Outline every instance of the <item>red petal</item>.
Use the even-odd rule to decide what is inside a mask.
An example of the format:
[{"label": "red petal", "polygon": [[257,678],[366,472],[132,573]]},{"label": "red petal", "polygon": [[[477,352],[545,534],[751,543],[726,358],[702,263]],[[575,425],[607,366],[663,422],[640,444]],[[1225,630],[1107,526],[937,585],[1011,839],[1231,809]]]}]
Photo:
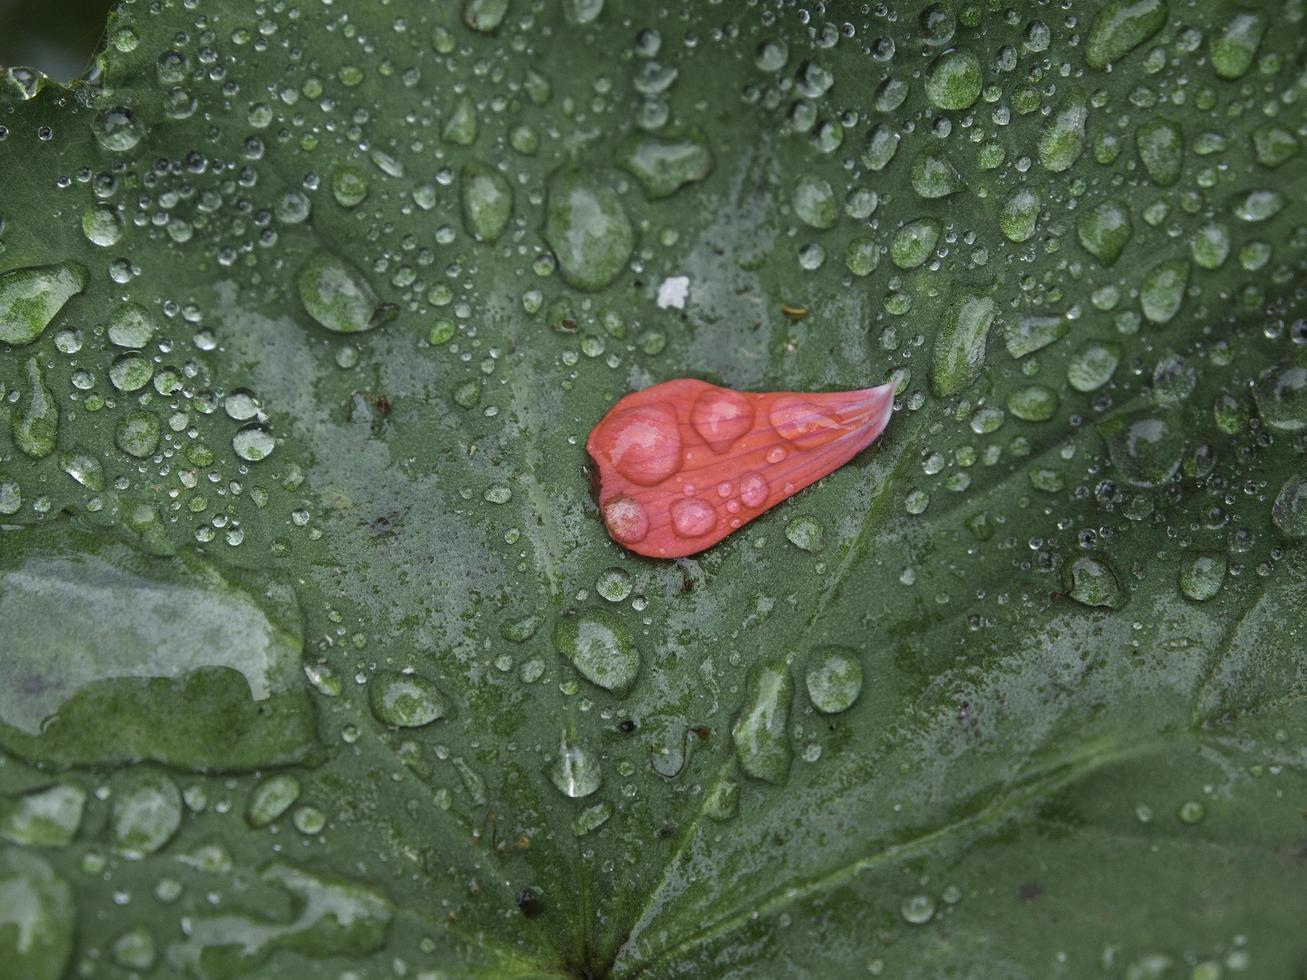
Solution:
[{"label": "red petal", "polygon": [[622,398],[591,431],[586,448],[600,470],[600,508],[610,535],[622,546],[649,557],[674,558],[701,552],[790,496],[848,462],[882,433],[892,412],[893,384],[845,392],[815,393],[782,392],[742,393],[688,378],[664,382]]}]

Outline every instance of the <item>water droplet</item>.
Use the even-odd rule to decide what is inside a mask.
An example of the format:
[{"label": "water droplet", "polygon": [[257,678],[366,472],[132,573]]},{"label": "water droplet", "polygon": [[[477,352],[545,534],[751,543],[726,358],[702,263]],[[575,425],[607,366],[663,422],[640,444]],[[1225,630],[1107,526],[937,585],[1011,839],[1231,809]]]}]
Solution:
[{"label": "water droplet", "polygon": [[256,829],[269,825],[283,815],[298,799],[301,789],[299,780],[291,774],[277,774],[261,781],[251,794],[245,812],[245,819],[249,826]]},{"label": "water droplet", "polygon": [[1182,304],[1190,273],[1190,263],[1183,259],[1169,259],[1157,264],[1149,271],[1140,287],[1140,304],[1144,316],[1153,323],[1164,324],[1170,321],[1178,312]]},{"label": "water droplet", "polygon": [[752,471],[744,474],[740,479],[740,499],[747,506],[751,508],[762,508],[767,501],[770,491],[769,482],[760,474]]},{"label": "water droplet", "polygon": [[173,836],[180,826],[182,814],[182,798],[174,782],[161,772],[150,770],[135,770],[115,793],[110,819],[110,832],[114,850],[127,859],[140,859],[161,849]]},{"label": "water droplet", "polygon": [[815,661],[806,673],[805,681],[810,700],[819,711],[828,714],[840,713],[849,709],[859,697],[863,681],[863,670],[855,651],[831,647],[815,652]]},{"label": "water droplet", "polygon": [[1049,421],[1056,413],[1059,402],[1056,392],[1046,386],[1032,385],[1013,392],[1007,400],[1007,409],[1014,416],[1024,421],[1037,422]]},{"label": "water droplet", "polygon": [[671,505],[670,511],[673,529],[681,537],[698,537],[709,533],[715,529],[718,518],[715,510],[710,503],[698,498],[679,499]]},{"label": "water droplet", "polygon": [[68,300],[85,288],[87,277],[86,268],[74,263],[16,269],[0,276],[0,344],[25,345],[37,339]]},{"label": "water droplet", "polygon": [[157,954],[153,937],[145,927],[141,926],[124,932],[111,946],[111,954],[115,964],[129,970],[148,971],[153,967]]},{"label": "water droplet", "polygon": [[893,158],[897,151],[901,138],[900,133],[888,124],[880,123],[868,131],[861,163],[873,172],[883,170]]},{"label": "water droplet", "polygon": [[610,602],[619,603],[625,600],[630,594],[633,588],[630,575],[623,569],[618,567],[612,567],[601,572],[596,582],[596,592],[603,598]]},{"label": "water droplet", "polygon": [[732,729],[732,736],[741,768],[754,778],[775,784],[783,784],[788,776],[792,755],[787,729],[793,690],[793,683],[787,666],[783,662],[756,664],[749,670],[745,704]]},{"label": "water droplet", "polygon": [[15,843],[32,847],[62,847],[71,842],[80,825],[87,793],[79,787],[69,784],[56,784],[48,787],[0,799],[0,837]]},{"label": "water droplet", "polygon": [[1141,162],[1152,181],[1161,186],[1170,186],[1176,183],[1181,175],[1184,151],[1183,136],[1180,126],[1171,120],[1160,118],[1154,118],[1141,123],[1136,130],[1136,147]]},{"label": "water droplet", "polygon": [[108,328],[108,336],[111,342],[120,347],[138,349],[145,347],[153,337],[156,331],[155,323],[147,310],[138,304],[128,303],[118,308],[111,317]]},{"label": "water droplet", "polygon": [[621,144],[616,155],[617,164],[636,177],[650,198],[657,199],[668,197],[685,185],[704,180],[714,169],[714,159],[706,137],[698,129],[692,129],[669,130],[658,136],[647,134],[634,134]]},{"label": "water droplet", "polygon": [[1082,154],[1086,143],[1086,123],[1088,116],[1088,108],[1083,93],[1077,89],[1071,89],[1063,98],[1045,124],[1040,136],[1038,149],[1040,163],[1048,172],[1059,173],[1068,170]]},{"label": "water droplet", "polygon": [[945,110],[963,110],[971,107],[979,98],[983,82],[983,75],[979,61],[973,53],[959,49],[951,49],[940,54],[928,69],[926,80],[926,93],[932,104]]},{"label": "water droplet", "polygon": [[1182,804],[1177,813],[1177,815],[1181,822],[1188,824],[1195,824],[1201,822],[1205,816],[1205,808],[1201,802],[1190,800]]},{"label": "water droplet", "polygon": [[1307,538],[1307,476],[1296,474],[1284,482],[1278,493],[1272,506],[1271,516],[1272,522],[1284,535],[1292,539],[1300,539]]},{"label": "water droplet", "polygon": [[82,486],[96,493],[102,492],[105,488],[105,482],[103,466],[97,458],[87,451],[74,449],[62,452],[60,456],[60,468]]},{"label": "water droplet", "polygon": [[326,251],[317,251],[312,254],[302,267],[297,278],[298,291],[305,310],[318,324],[335,333],[352,333],[370,330],[393,319],[397,311],[393,305],[381,303],[362,273],[344,260]]},{"label": "water droplet", "polygon": [[509,0],[464,0],[462,14],[464,22],[471,30],[481,33],[493,33],[500,25],[509,10]]},{"label": "water droplet", "polygon": [[1081,556],[1069,564],[1066,575],[1067,581],[1066,590],[1068,597],[1085,606],[1118,609],[1124,605],[1126,597],[1115,572],[1105,561],[1089,556]]},{"label": "water droplet", "polygon": [[1253,190],[1237,198],[1233,209],[1235,216],[1246,222],[1254,223],[1269,220],[1281,211],[1286,200],[1280,192],[1272,190]]},{"label": "water droplet", "polygon": [[625,624],[615,612],[603,609],[588,609],[560,616],[556,624],[554,638],[556,648],[586,680],[619,695],[625,695],[634,684],[640,668],[640,655]]},{"label": "water droplet", "polygon": [[1013,242],[1025,242],[1035,235],[1037,221],[1041,205],[1040,196],[1034,191],[1027,188],[1018,188],[1003,205],[999,217],[1000,228],[1006,237]]},{"label": "water droplet", "polygon": [[795,395],[782,395],[773,399],[769,414],[770,424],[780,436],[804,450],[817,448],[830,442],[846,431],[846,426],[823,409]]},{"label": "water droplet", "polygon": [[639,406],[613,413],[604,420],[594,434],[594,447],[604,454],[622,476],[640,486],[654,486],[677,472],[681,466],[682,439],[675,410],[667,403],[653,403]]},{"label": "water droplet", "polygon": [[468,233],[478,241],[493,242],[497,240],[511,217],[513,205],[513,192],[508,180],[496,170],[481,163],[473,162],[464,166],[461,175],[461,200],[464,226]]},{"label": "water droplet", "polygon": [[1188,599],[1201,602],[1209,600],[1218,594],[1222,586],[1227,570],[1227,561],[1223,556],[1212,554],[1201,554],[1188,557],[1181,569],[1179,577],[1179,586],[1182,593]]},{"label": "water droplet", "polygon": [[1121,359],[1121,347],[1113,342],[1088,342],[1080,347],[1069,361],[1067,369],[1068,382],[1073,389],[1086,393],[1094,391],[1106,384],[1114,373]]},{"label": "water droplet", "polygon": [[271,433],[260,424],[250,424],[240,428],[232,438],[232,448],[241,459],[252,462],[256,462],[264,459],[275,449],[275,440]]},{"label": "water droplet", "polygon": [[943,198],[959,192],[965,188],[966,184],[961,174],[945,154],[935,149],[928,148],[918,153],[914,159],[910,171],[910,179],[914,190],[920,197],[930,200]]},{"label": "water droplet", "polygon": [[1061,316],[1026,316],[1007,323],[1005,329],[1005,344],[1012,357],[1019,359],[1027,356],[1055,342],[1065,336],[1069,330],[1066,318]]},{"label": "water droplet", "polygon": [[936,905],[934,899],[924,894],[918,894],[904,899],[900,906],[900,914],[906,922],[915,925],[924,925],[932,920],[936,911]]},{"label": "water droplet", "polygon": [[933,253],[942,231],[941,223],[932,218],[920,218],[907,223],[897,230],[892,240],[890,248],[890,256],[895,266],[906,271],[914,269],[923,264]]},{"label": "water droplet", "polygon": [[1219,268],[1227,259],[1231,246],[1231,236],[1224,226],[1214,222],[1210,222],[1198,228],[1190,244],[1191,256],[1196,264],[1201,268],[1211,270]]},{"label": "water droplet", "polygon": [[597,792],[602,782],[602,773],[598,757],[578,742],[575,733],[565,728],[560,739],[557,759],[549,766],[548,773],[549,777],[558,790],[569,798],[583,798]]},{"label": "water droplet", "polygon": [[422,727],[445,717],[449,714],[446,700],[434,683],[420,675],[384,671],[377,674],[369,683],[369,703],[374,716],[384,724],[408,728]]},{"label": "water droplet", "polygon": [[145,127],[132,110],[123,106],[116,106],[100,111],[94,118],[92,129],[98,143],[105,149],[115,153],[125,152],[135,147],[145,133]]},{"label": "water droplet", "polygon": [[786,538],[799,549],[809,552],[817,552],[821,550],[823,543],[823,528],[817,521],[810,517],[802,516],[790,520],[785,527]]},{"label": "water droplet", "polygon": [[362,202],[368,194],[368,185],[365,173],[356,167],[348,166],[341,166],[334,171],[331,180],[332,193],[337,203],[346,208],[353,208]]},{"label": "water droplet", "polygon": [[76,911],[71,889],[46,860],[35,853],[18,848],[0,848],[0,893],[7,897],[0,909],[0,952],[6,973],[27,980],[55,980],[64,976],[73,949]]},{"label": "water droplet", "polygon": [[1211,63],[1218,76],[1224,79],[1233,80],[1242,77],[1252,66],[1257,49],[1266,30],[1266,21],[1263,14],[1249,10],[1238,10],[1222,28],[1213,32],[1210,39]]},{"label": "water droplet", "polygon": [[1097,426],[1105,441],[1114,467],[1130,485],[1146,488],[1156,488],[1168,482],[1179,469],[1184,447],[1183,430],[1171,413],[1160,413],[1151,408],[1113,417]]},{"label": "water droplet", "polygon": [[622,273],[634,249],[635,233],[615,191],[580,169],[566,166],[550,179],[544,236],[556,256],[564,279],[575,288],[590,291],[600,290]]},{"label": "water droplet", "polygon": [[1129,210],[1123,204],[1109,200],[1091,207],[1082,214],[1077,223],[1077,235],[1082,246],[1105,266],[1111,266],[1116,262],[1132,235],[1133,228]]},{"label": "water droplet", "polygon": [[1166,22],[1169,10],[1165,0],[1112,0],[1097,12],[1089,28],[1086,46],[1086,62],[1093,68],[1101,69],[1125,56],[1158,32]]},{"label": "water droplet", "polygon": [[83,232],[88,241],[100,247],[108,247],[114,245],[121,239],[124,228],[122,221],[114,210],[106,207],[97,207],[86,210],[82,219]]},{"label": "water droplet", "polygon": [[647,513],[642,505],[631,497],[618,495],[602,507],[605,524],[612,535],[618,542],[633,544],[640,542],[647,537],[650,525]]},{"label": "water droplet", "polygon": [[795,213],[799,219],[809,226],[818,229],[826,229],[834,226],[838,218],[838,207],[833,190],[829,182],[820,177],[809,174],[801,177],[795,187],[792,201]]},{"label": "water droplet", "polygon": [[984,363],[988,332],[994,318],[995,302],[991,297],[965,295],[953,304],[945,322],[936,335],[930,374],[932,387],[938,396],[945,397],[955,394],[969,386],[979,375]]},{"label": "water droplet", "polygon": [[14,443],[21,452],[34,459],[41,459],[53,452],[57,440],[60,412],[53,392],[46,386],[43,373],[38,361],[33,357],[26,362],[27,389],[21,397],[15,409],[12,433]]},{"label": "water droplet", "polygon": [[696,401],[691,412],[691,421],[696,431],[717,454],[726,453],[734,443],[752,429],[755,416],[753,405],[747,397],[733,390],[713,387],[706,390]]}]

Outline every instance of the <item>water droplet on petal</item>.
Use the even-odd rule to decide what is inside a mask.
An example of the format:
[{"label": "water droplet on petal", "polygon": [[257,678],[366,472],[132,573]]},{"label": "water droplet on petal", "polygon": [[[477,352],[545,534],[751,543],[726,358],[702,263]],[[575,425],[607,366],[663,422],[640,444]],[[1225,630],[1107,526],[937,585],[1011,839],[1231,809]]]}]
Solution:
[{"label": "water droplet on petal", "polygon": [[654,486],[680,470],[682,445],[676,412],[670,405],[654,403],[625,410],[605,418],[595,430],[595,444],[622,475],[639,486]]},{"label": "water droplet on petal", "polygon": [[684,537],[697,537],[709,533],[715,528],[717,521],[717,514],[712,505],[698,498],[677,500],[670,508],[673,527],[676,533]]},{"label": "water droplet on petal", "polygon": [[751,430],[754,422],[755,412],[750,400],[740,393],[727,389],[713,387],[705,391],[695,403],[691,415],[692,424],[698,433],[716,453],[721,454],[730,449],[731,445]]},{"label": "water droplet on petal", "polygon": [[740,478],[740,499],[747,506],[753,508],[760,508],[766,503],[770,490],[768,482],[761,474],[754,472],[749,472]]},{"label": "water droplet on petal", "polygon": [[617,496],[603,506],[604,521],[611,534],[619,543],[630,544],[638,543],[647,537],[650,525],[647,513],[639,502],[628,496]]}]

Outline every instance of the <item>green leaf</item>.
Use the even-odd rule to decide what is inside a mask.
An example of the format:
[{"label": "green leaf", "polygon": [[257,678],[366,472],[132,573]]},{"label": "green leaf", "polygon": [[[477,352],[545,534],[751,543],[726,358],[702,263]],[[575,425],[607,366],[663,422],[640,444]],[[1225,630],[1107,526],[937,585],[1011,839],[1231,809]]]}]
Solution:
[{"label": "green leaf", "polygon": [[[811,977],[1294,976],[1301,971],[1307,743],[1307,360],[1307,174],[1298,109],[1307,97],[1302,2],[1242,11],[1211,0],[867,8],[472,0],[459,4],[139,3],[115,12],[92,77],[65,87],[15,67],[0,82],[0,958],[23,976]],[[583,445],[592,426],[623,393],[684,375],[748,390],[833,390],[897,381],[898,407],[881,439],[849,464],[701,554],[671,563],[633,557],[604,533]]]}]

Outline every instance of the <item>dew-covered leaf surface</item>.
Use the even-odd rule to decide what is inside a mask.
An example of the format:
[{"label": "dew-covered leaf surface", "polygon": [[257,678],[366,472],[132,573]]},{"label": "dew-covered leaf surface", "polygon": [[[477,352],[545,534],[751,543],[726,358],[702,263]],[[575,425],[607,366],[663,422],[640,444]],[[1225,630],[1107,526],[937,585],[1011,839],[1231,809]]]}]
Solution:
[{"label": "dew-covered leaf surface", "polygon": [[[1307,293],[1307,67],[1303,0],[790,5],[523,0],[357,2],[125,2],[91,81],[64,88],[12,67],[0,82],[0,962],[23,977],[298,977],[1297,977],[1307,965]],[[882,384],[899,373],[896,412],[881,439],[837,471],[693,558],[658,562],[624,552],[604,531],[584,447],[591,428],[623,394],[680,376],[751,391],[838,391]]]}]

